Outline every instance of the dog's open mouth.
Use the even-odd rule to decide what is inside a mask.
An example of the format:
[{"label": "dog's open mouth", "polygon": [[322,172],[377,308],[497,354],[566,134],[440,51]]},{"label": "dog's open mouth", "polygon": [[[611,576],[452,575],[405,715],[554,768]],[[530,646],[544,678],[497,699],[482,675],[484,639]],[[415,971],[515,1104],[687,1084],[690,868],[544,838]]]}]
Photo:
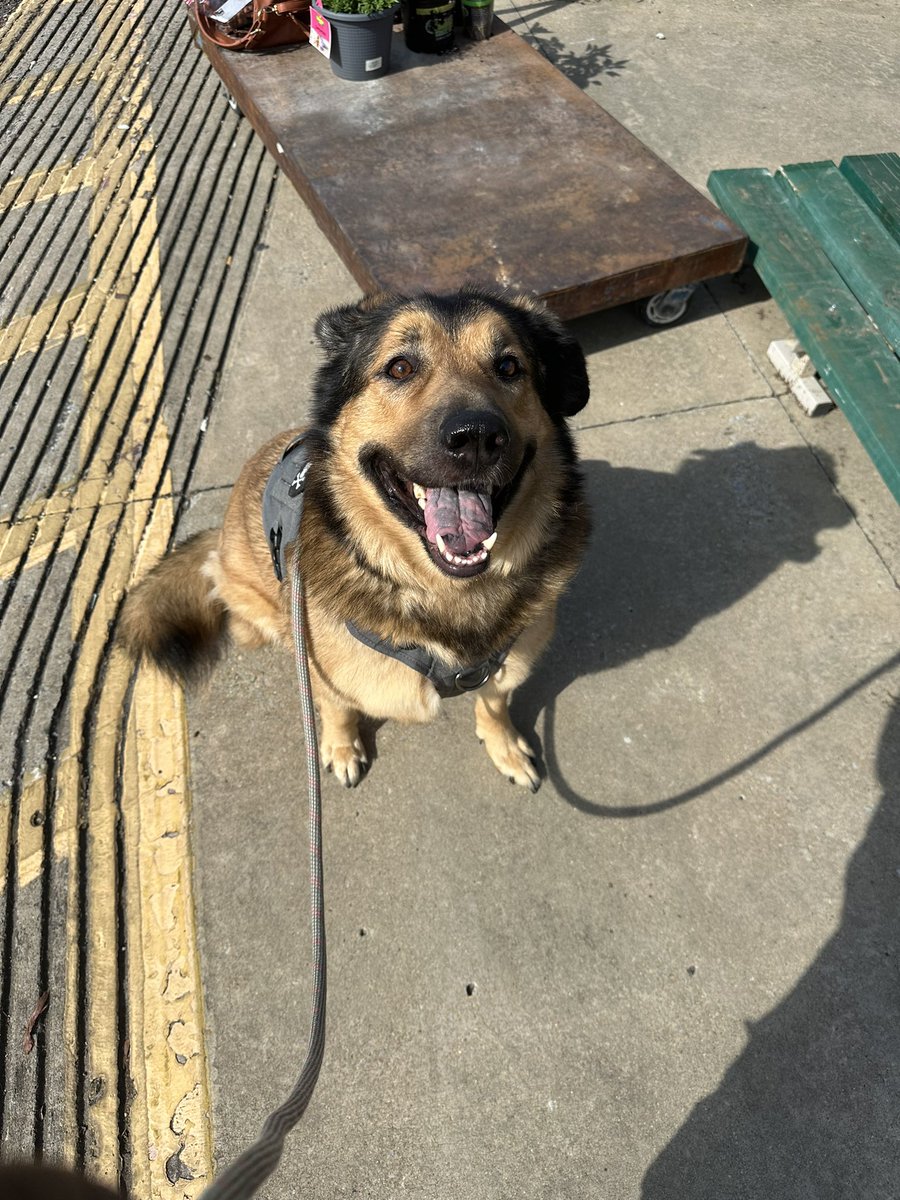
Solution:
[{"label": "dog's open mouth", "polygon": [[413,482],[412,491],[425,522],[424,540],[433,558],[441,568],[452,574],[473,574],[487,566],[490,553],[497,539],[497,532],[494,527],[492,498],[491,494],[451,487],[429,488]]},{"label": "dog's open mouth", "polygon": [[504,487],[484,491],[449,485],[431,486],[403,478],[386,456],[374,455],[363,464],[389,506],[401,520],[417,532],[433,561],[446,575],[461,578],[477,575],[489,566],[491,552],[497,539],[496,525],[502,510],[511,497],[531,456],[527,455],[514,479]]}]

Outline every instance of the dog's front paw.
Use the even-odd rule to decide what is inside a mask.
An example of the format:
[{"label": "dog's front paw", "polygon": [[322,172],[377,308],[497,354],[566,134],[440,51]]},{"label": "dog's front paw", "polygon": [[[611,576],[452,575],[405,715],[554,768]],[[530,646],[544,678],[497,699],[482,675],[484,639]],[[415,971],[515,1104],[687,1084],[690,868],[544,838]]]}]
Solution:
[{"label": "dog's front paw", "polygon": [[532,793],[537,793],[541,782],[530,748],[526,740],[511,729],[483,736],[483,741],[488,754],[498,771],[513,783],[529,788]]},{"label": "dog's front paw", "polygon": [[334,744],[323,740],[321,751],[322,763],[326,770],[334,773],[336,778],[343,786],[348,788],[357,786],[364,776],[369,761],[360,738],[356,736],[352,743]]}]

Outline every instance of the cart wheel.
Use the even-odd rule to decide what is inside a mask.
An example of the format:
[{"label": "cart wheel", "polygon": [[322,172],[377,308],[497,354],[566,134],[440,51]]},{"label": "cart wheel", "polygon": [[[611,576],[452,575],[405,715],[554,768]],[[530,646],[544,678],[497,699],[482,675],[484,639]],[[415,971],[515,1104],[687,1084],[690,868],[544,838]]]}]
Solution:
[{"label": "cart wheel", "polygon": [[221,85],[221,90],[229,107],[242,119],[244,115],[232,93],[223,84]]},{"label": "cart wheel", "polygon": [[682,319],[688,310],[696,285],[686,285],[681,287],[658,293],[638,302],[638,312],[641,319],[650,326],[667,326],[675,323]]}]

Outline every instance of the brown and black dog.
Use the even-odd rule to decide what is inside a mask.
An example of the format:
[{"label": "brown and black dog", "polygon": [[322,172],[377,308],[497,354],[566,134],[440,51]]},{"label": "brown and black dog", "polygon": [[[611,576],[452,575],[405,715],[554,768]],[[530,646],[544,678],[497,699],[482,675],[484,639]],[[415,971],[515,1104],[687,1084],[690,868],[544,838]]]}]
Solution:
[{"label": "brown and black dog", "polygon": [[[422,671],[361,641],[348,624],[393,647],[419,647],[452,673],[489,661],[491,674],[475,693],[476,731],[499,772],[534,791],[540,782],[528,745],[511,724],[507,702],[551,637],[557,600],[578,566],[590,527],[576,456],[565,421],[585,406],[589,391],[584,357],[574,337],[537,300],[468,288],[450,295],[377,295],[321,315],[315,328],[326,358],[318,369],[300,542],[313,688],[321,720],[321,760],[348,787],[359,783],[368,760],[359,733],[359,717],[428,723],[438,712],[442,693]],[[222,529],[198,534],[168,554],[130,594],[123,609],[120,638],[135,657],[147,657],[175,677],[189,679],[211,665],[230,636],[243,646],[291,642],[290,584],[276,579],[261,513],[265,483],[299,430],[274,438],[247,463],[234,486]]]}]

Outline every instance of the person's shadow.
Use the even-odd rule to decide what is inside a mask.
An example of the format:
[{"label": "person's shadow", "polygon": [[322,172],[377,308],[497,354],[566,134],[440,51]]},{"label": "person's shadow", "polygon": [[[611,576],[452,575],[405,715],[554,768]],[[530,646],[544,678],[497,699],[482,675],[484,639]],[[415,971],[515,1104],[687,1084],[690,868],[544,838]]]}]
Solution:
[{"label": "person's shadow", "polygon": [[698,622],[724,610],[742,598],[786,561],[809,562],[818,554],[817,534],[849,522],[851,513],[803,447],[767,449],[749,441],[723,449],[697,451],[673,473],[614,466],[600,460],[582,463],[593,520],[593,536],[584,564],[560,604],[553,646],[513,698],[511,712],[515,725],[535,741],[538,715],[545,711],[543,755],[546,771],[559,795],[582,811],[600,816],[646,815],[690,796],[631,810],[606,806],[576,792],[568,783],[554,746],[555,700],[575,678],[616,667],[683,639]]},{"label": "person's shadow", "polygon": [[789,996],[749,1030],[749,1043],[716,1090],[697,1104],[684,1124],[645,1174],[642,1200],[883,1200],[900,1195],[900,852],[900,701],[895,700],[881,737],[876,768],[884,794],[865,837],[850,861],[841,925]]},{"label": "person's shadow", "polygon": [[[749,1043],[716,1090],[699,1103],[644,1176],[642,1200],[878,1200],[900,1193],[900,702],[891,711],[879,745],[878,772],[884,795],[864,840],[850,862],[842,924],[788,998],[749,1030]],[[578,677],[612,668],[678,642],[699,622],[734,605],[786,561],[809,562],[818,554],[818,533],[848,523],[852,514],[830,485],[831,463],[824,462],[820,479],[805,447],[766,449],[748,441],[722,450],[698,452],[672,474],[592,462],[583,464],[595,529],[584,565],[560,606],[558,630],[551,650],[515,696],[512,708],[517,727],[530,732],[541,711],[546,709],[544,757],[557,793],[580,810],[598,817],[642,817],[688,801],[719,783],[722,777],[703,781],[689,792],[625,809],[574,792],[555,753],[553,716],[556,697]],[[768,744],[761,755],[900,664],[899,652]]]}]

